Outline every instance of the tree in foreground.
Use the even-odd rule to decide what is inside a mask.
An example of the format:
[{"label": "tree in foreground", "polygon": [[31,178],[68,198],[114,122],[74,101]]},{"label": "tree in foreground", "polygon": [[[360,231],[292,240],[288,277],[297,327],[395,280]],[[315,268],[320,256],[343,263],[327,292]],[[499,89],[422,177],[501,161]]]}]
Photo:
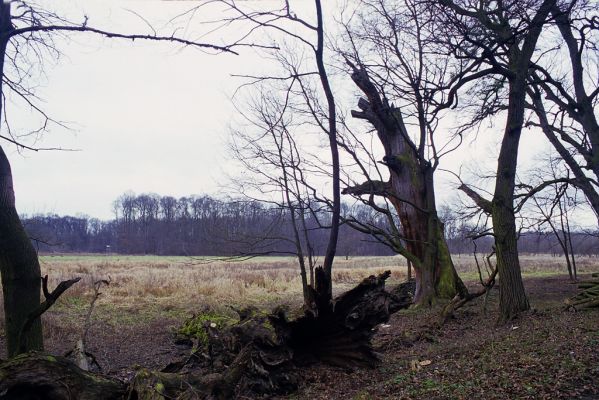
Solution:
[{"label": "tree in foreground", "polygon": [[466,296],[467,291],[455,270],[444,235],[442,223],[438,217],[434,186],[434,175],[438,168],[441,158],[459,147],[459,137],[441,145],[437,144],[444,105],[442,100],[452,87],[463,84],[461,79],[467,79],[468,63],[461,63],[437,53],[435,20],[428,7],[416,1],[407,0],[402,2],[390,1],[362,1],[346,26],[346,39],[351,49],[343,53],[351,69],[351,78],[364,96],[358,103],[359,110],[351,112],[353,117],[367,121],[374,130],[384,152],[382,163],[386,168],[389,179],[385,181],[373,179],[366,163],[357,156],[359,149],[366,149],[363,143],[354,144],[349,150],[366,181],[347,187],[343,192],[360,198],[363,202],[384,213],[389,210],[375,201],[372,197],[382,198],[392,205],[400,226],[392,235],[380,235],[380,230],[356,219],[349,222],[358,229],[382,236],[385,243],[408,259],[414,267],[416,283],[415,304],[430,305],[439,298],[450,299],[456,296]]},{"label": "tree in foreground", "polygon": [[[477,104],[479,111],[472,125],[502,110],[507,113],[498,161],[492,200],[485,199],[469,187],[462,186],[466,193],[486,212],[492,216],[493,231],[500,282],[500,320],[505,321],[513,318],[530,307],[524,288],[518,255],[516,222],[514,204],[518,150],[526,111],[526,97],[529,68],[537,47],[537,42],[555,4],[555,0],[513,2],[506,8],[502,2],[494,3],[444,0],[430,4],[438,9],[437,13],[445,29],[438,31],[438,40],[444,42],[450,52],[458,57],[475,60],[480,68],[477,72],[482,83],[480,87],[481,100]],[[502,94],[507,98],[507,104],[494,102],[499,98],[503,99]]]},{"label": "tree in foreground", "polygon": [[[318,195],[311,185],[311,198],[323,202],[330,212],[329,235],[326,245],[322,267],[316,268],[314,274],[314,286],[309,289],[313,311],[317,313],[329,313],[332,309],[332,270],[337,248],[339,232],[341,208],[340,175],[340,162],[338,140],[337,106],[325,60],[325,27],[323,6],[321,0],[314,0],[305,12],[308,18],[303,18],[302,13],[292,9],[289,2],[280,2],[279,7],[268,4],[254,9],[250,6],[230,0],[220,0],[215,3],[223,5],[225,9],[224,25],[242,26],[241,37],[245,38],[250,35],[271,34],[270,39],[284,47],[291,48],[293,53],[286,59],[284,52],[279,50],[265,55],[278,61],[283,67],[280,75],[245,76],[255,82],[276,82],[283,83],[280,97],[286,99],[278,103],[284,105],[279,121],[270,121],[272,126],[267,128],[263,139],[270,140],[274,129],[284,132],[287,128],[281,124],[289,111],[286,106],[288,101],[302,102],[300,113],[304,116],[304,126],[314,126],[317,132],[326,138],[327,150],[330,156],[330,169],[326,172],[322,166],[318,166],[319,173],[328,175],[331,188],[331,201],[328,196]],[[287,190],[283,182],[283,195],[289,192],[293,180],[305,187],[306,180],[297,174],[298,168],[291,168],[297,173],[293,177],[284,172],[281,179],[288,179]],[[301,144],[301,138],[293,140]],[[299,109],[295,107],[293,111],[297,113]],[[286,133],[287,140],[291,137]]]}]

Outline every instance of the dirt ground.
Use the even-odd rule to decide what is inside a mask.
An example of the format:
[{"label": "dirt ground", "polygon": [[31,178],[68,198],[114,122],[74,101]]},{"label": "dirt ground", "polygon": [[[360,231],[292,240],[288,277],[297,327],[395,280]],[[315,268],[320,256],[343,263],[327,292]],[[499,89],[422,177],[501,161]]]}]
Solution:
[{"label": "dirt ground", "polygon": [[380,366],[372,370],[348,371],[324,367],[315,367],[306,373],[305,382],[298,393],[288,398],[309,399],[599,399],[599,309],[575,312],[563,310],[563,300],[576,293],[576,285],[570,284],[566,276],[529,279],[524,280],[533,310],[520,318],[502,326],[496,326],[498,290],[493,291],[488,301],[488,314],[483,313],[483,299],[477,300],[457,312],[456,317],[440,328],[435,327],[439,312],[401,312],[393,316],[387,327],[380,329],[375,341],[383,358]]},{"label": "dirt ground", "polygon": [[[524,279],[533,311],[503,326],[496,326],[498,291],[494,290],[486,302],[480,298],[459,310],[454,318],[439,328],[437,324],[439,310],[406,310],[393,315],[389,323],[380,327],[375,342],[381,357],[381,364],[375,369],[352,371],[316,365],[302,372],[303,381],[298,392],[286,398],[293,399],[557,399],[599,399],[599,309],[575,312],[564,310],[563,300],[576,292],[576,285],[571,284],[565,275]],[[173,332],[181,319],[160,317],[144,324],[97,322],[90,328],[89,347],[106,373],[126,380],[133,375],[137,366],[159,369],[169,362],[183,357],[190,349],[174,345]],[[45,322],[47,351],[56,354],[62,354],[72,348],[80,332],[64,323],[66,316],[55,310]],[[4,346],[0,337],[0,348]]]}]

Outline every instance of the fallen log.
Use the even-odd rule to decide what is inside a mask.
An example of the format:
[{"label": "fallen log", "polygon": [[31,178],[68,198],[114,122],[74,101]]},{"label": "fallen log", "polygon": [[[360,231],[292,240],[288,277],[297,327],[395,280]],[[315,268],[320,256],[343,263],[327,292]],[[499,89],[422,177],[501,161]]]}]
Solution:
[{"label": "fallen log", "polygon": [[592,274],[592,279],[578,282],[578,288],[581,290],[578,294],[566,300],[566,308],[574,310],[585,308],[595,308],[599,307],[599,278],[599,273]]},{"label": "fallen log", "polygon": [[358,286],[334,299],[332,308],[321,309],[318,314],[308,312],[305,316],[290,322],[279,320],[275,324],[286,338],[285,342],[293,350],[295,355],[294,360],[300,362],[316,360],[343,367],[355,367],[374,366],[378,361],[378,357],[372,348],[371,341],[376,326],[388,321],[390,315],[400,309],[410,307],[413,298],[407,296],[401,297],[385,291],[385,281],[390,275],[390,271],[386,271],[377,277],[371,276],[363,280]]},{"label": "fallen log", "polygon": [[123,399],[127,391],[127,385],[123,382],[100,374],[88,372],[79,368],[67,358],[49,355],[37,352],[31,352],[16,356],[0,364],[0,400],[32,400],[36,399],[59,400],[102,400]]}]

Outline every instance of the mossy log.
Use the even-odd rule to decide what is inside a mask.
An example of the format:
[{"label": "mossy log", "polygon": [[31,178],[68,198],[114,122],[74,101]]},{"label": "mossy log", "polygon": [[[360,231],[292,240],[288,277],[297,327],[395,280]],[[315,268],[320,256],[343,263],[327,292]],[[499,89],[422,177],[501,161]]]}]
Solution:
[{"label": "mossy log", "polygon": [[77,367],[73,362],[63,357],[58,357],[36,352],[31,352],[16,356],[0,364],[0,400],[97,400],[123,399],[127,391],[127,385],[121,381],[95,373],[86,372]]},{"label": "mossy log", "polygon": [[571,309],[594,308],[599,308],[599,278],[599,273],[592,274],[592,279],[578,282],[578,287],[580,291],[577,295],[570,298],[565,301],[566,307]]},{"label": "mossy log", "polygon": [[[377,325],[387,321],[392,313],[411,304],[411,296],[398,295],[385,291],[385,281],[391,274],[387,272],[364,279],[358,286],[334,299],[332,303],[305,312],[303,316],[290,321],[281,307],[268,314],[249,308],[239,312],[239,322],[223,328],[207,320],[204,326],[208,339],[187,358],[169,365],[161,371],[140,370],[126,388],[123,383],[78,369],[73,363],[64,358],[35,355],[12,359],[0,366],[0,399],[115,399],[120,398],[141,400],[148,399],[228,399],[240,397],[252,397],[291,393],[297,386],[300,367],[310,363],[323,362],[345,367],[374,366],[379,360],[370,343]],[[26,389],[31,392],[30,397],[2,397],[14,393],[21,394]],[[42,389],[51,395],[39,397]]]}]

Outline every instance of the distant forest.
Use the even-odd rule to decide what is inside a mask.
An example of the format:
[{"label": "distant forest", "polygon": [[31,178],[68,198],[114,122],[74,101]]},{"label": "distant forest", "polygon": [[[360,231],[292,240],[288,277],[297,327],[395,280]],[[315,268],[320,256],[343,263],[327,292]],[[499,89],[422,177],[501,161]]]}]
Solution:
[{"label": "distant forest", "polygon": [[[115,219],[107,221],[81,216],[61,216],[53,214],[28,216],[23,217],[24,225],[36,248],[43,253],[106,253],[202,256],[273,255],[294,254],[291,224],[287,209],[256,201],[222,200],[207,196],[172,197],[153,194],[124,194],[114,202]],[[341,256],[393,255],[391,250],[371,237],[342,224],[337,254]],[[452,217],[450,212],[445,210],[445,234],[452,253],[473,253],[475,246],[471,238],[473,227],[467,223]],[[526,253],[538,253],[561,254],[561,249],[553,232],[537,231],[522,232],[519,238],[519,251]],[[306,210],[308,240],[313,244],[315,254],[323,254],[326,246],[328,217],[326,212],[315,210]],[[585,232],[572,232],[572,239],[575,255],[599,255],[599,237]],[[343,209],[379,227],[385,227],[385,219],[371,212],[371,208],[359,204],[354,206],[344,205]],[[491,236],[476,239],[476,251],[489,252],[493,242]]]}]

